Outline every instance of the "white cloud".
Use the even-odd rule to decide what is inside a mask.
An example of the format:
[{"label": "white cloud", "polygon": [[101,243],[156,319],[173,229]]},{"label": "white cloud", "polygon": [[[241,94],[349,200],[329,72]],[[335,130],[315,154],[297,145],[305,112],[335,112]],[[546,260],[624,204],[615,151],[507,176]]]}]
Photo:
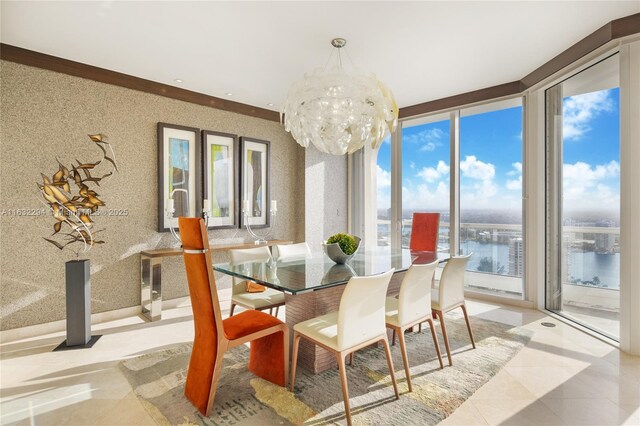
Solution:
[{"label": "white cloud", "polygon": [[437,165],[436,169],[439,173],[444,174],[445,174],[449,173],[450,169],[450,168],[444,161],[440,160]]},{"label": "white cloud", "polygon": [[378,209],[384,209],[389,208],[390,204],[390,172],[385,170],[377,164],[376,167],[376,178],[377,194],[376,201]]},{"label": "white cloud", "polygon": [[618,176],[620,172],[620,164],[616,161],[612,160],[609,163],[593,167],[589,164],[584,162],[577,162],[574,164],[563,164],[563,179],[566,181],[580,181],[584,182],[586,186],[592,186],[595,181]]},{"label": "white cloud", "polygon": [[423,167],[417,174],[417,176],[421,177],[423,179],[428,182],[432,182],[438,179],[439,179],[440,175],[438,171],[435,168],[431,167]]},{"label": "white cloud", "polygon": [[563,164],[563,196],[565,204],[567,208],[587,207],[602,208],[614,207],[619,205],[619,189],[612,189],[612,183],[606,185],[605,181],[618,178],[620,173],[620,165],[615,160],[605,164],[593,166],[584,162],[577,162],[574,164]]},{"label": "white cloud", "polygon": [[403,194],[402,196],[404,209],[425,210],[441,210],[448,209],[449,203],[449,186],[443,182],[439,182],[432,191],[426,183],[415,185],[406,180],[406,185],[402,188]]},{"label": "white cloud", "polygon": [[513,170],[507,173],[509,175],[513,175],[522,174],[522,163],[520,162],[516,162],[511,164],[514,170]]},{"label": "white cloud", "polygon": [[498,193],[498,186],[491,180],[484,180],[482,181],[476,181],[471,185],[462,185],[460,193],[461,203],[464,208],[474,208],[480,206],[490,206],[493,208],[498,208],[502,207],[501,203],[496,202],[495,197]]},{"label": "white cloud", "polygon": [[415,169],[416,165],[415,162],[411,161],[410,162],[410,167],[411,169]]},{"label": "white cloud", "polygon": [[510,190],[521,190],[522,188],[522,176],[520,176],[516,179],[512,180],[507,180],[506,184],[506,188]]},{"label": "white cloud", "polygon": [[430,152],[435,150],[437,146],[436,145],[435,143],[431,142],[426,142],[420,149],[420,151],[425,152]]},{"label": "white cloud", "polygon": [[426,129],[414,134],[408,135],[402,137],[404,143],[417,144],[421,144],[420,151],[429,152],[434,150],[438,147],[442,145],[442,139],[446,136],[445,132],[437,128],[432,128],[430,129]]},{"label": "white cloud", "polygon": [[566,98],[563,102],[563,139],[578,139],[591,130],[590,123],[592,119],[602,112],[607,112],[612,110],[614,105],[608,91],[601,91],[576,95]]},{"label": "white cloud", "polygon": [[440,159],[436,167],[437,168],[429,167],[423,167],[416,175],[421,178],[427,182],[433,182],[439,179],[445,175],[449,173],[449,166]]},{"label": "white cloud", "polygon": [[464,161],[460,161],[460,170],[462,171],[462,175],[473,179],[484,180],[491,180],[495,175],[495,166],[490,163],[485,163],[479,160],[474,156],[466,156]]},{"label": "white cloud", "polygon": [[522,190],[522,162],[516,162],[512,164],[513,169],[506,174],[512,176],[517,176],[517,179],[507,180],[505,187],[510,190]]},{"label": "white cloud", "polygon": [[377,182],[376,183],[378,188],[385,188],[390,187],[390,172],[385,170],[378,165],[375,166],[377,167],[376,174],[376,178]]}]

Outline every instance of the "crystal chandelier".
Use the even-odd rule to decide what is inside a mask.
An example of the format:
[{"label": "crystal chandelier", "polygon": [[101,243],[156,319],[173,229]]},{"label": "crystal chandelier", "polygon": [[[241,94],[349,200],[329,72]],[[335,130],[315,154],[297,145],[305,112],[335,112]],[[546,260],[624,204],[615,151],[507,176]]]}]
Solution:
[{"label": "crystal chandelier", "polygon": [[394,131],[398,120],[398,109],[393,94],[374,74],[360,74],[355,71],[349,72],[343,69],[340,49],[346,45],[346,39],[336,38],[330,42],[337,50],[337,64],[331,68],[319,68],[310,73],[305,74],[303,80],[295,82],[291,87],[280,116],[285,128],[301,146],[307,148],[311,142],[322,152],[338,155],[355,152],[369,142],[374,149],[378,147],[387,134],[387,130]]}]

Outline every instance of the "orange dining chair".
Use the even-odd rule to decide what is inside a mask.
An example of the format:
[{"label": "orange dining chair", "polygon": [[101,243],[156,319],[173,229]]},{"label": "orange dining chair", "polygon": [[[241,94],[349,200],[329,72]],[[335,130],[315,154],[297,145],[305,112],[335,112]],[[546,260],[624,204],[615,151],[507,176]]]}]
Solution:
[{"label": "orange dining chair", "polygon": [[410,241],[410,250],[417,251],[429,251],[436,252],[438,242],[440,213],[413,213],[412,227]]},{"label": "orange dining chair", "polygon": [[247,310],[227,319],[222,320],[216,285],[213,270],[208,236],[203,219],[179,217],[179,226],[183,249],[183,253],[194,319],[195,335],[185,386],[185,395],[202,414],[209,416],[213,405],[217,384],[222,368],[223,357],[226,351],[234,347],[251,342],[248,370],[256,375],[273,383],[284,387],[288,376],[289,346],[289,336],[288,327],[275,317],[256,310]]}]

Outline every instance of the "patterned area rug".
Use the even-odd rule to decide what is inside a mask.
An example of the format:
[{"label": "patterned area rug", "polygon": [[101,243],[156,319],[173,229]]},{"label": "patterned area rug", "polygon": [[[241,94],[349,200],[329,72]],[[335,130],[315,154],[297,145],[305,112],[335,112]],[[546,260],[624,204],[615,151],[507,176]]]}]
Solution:
[{"label": "patterned area rug", "polygon": [[[399,345],[391,348],[401,398],[395,401],[383,348],[369,347],[355,353],[353,366],[347,366],[348,385],[354,424],[383,424],[387,425],[436,424],[445,418],[501,369],[530,339],[531,331],[495,322],[471,318],[477,349],[472,350],[463,318],[454,312],[446,315],[447,330],[453,354],[453,367],[448,366],[442,338],[437,324],[439,342],[443,353],[444,369],[440,371],[427,324],[422,333],[407,333],[406,338],[414,392],[408,393]],[[297,373],[295,394],[261,379],[246,370],[249,352],[247,345],[235,348],[225,355],[224,364],[211,417],[203,417],[184,397],[184,385],[191,349],[191,344],[184,344],[123,361],[120,367],[144,405],[159,425],[282,425],[297,424],[320,425],[346,422],[338,371],[333,369],[314,375],[300,368]]]}]

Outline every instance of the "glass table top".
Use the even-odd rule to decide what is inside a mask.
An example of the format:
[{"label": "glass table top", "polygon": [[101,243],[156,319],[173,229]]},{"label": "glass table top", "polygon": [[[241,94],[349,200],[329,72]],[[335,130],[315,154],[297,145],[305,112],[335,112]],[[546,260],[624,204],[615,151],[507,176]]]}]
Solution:
[{"label": "glass table top", "polygon": [[437,259],[441,262],[448,260],[449,253],[422,252],[412,251],[407,249],[393,250],[389,247],[375,247],[366,249],[361,248],[350,261],[342,265],[334,263],[322,252],[316,252],[304,259],[286,262],[254,262],[232,265],[228,263],[214,264],[214,270],[223,273],[242,279],[254,281],[268,287],[292,294],[296,294],[318,290],[344,284],[353,276],[365,276],[379,274],[395,268],[396,272],[407,270],[414,263],[430,263]]}]

